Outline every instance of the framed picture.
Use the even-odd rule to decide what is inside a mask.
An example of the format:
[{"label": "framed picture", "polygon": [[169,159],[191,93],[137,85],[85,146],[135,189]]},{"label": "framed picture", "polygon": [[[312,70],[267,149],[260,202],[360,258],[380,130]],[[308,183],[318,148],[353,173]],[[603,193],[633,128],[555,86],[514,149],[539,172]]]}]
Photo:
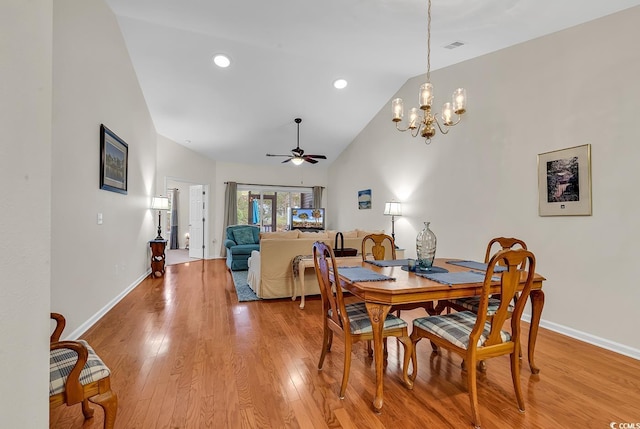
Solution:
[{"label": "framed picture", "polygon": [[591,146],[588,144],[550,152],[538,154],[538,172],[539,216],[587,216],[592,214],[591,181]]},{"label": "framed picture", "polygon": [[105,126],[101,124],[100,129],[100,189],[127,194],[128,168],[128,145],[114,133]]},{"label": "framed picture", "polygon": [[358,191],[358,208],[361,209],[371,209],[371,189],[366,189],[368,190],[364,190]]}]

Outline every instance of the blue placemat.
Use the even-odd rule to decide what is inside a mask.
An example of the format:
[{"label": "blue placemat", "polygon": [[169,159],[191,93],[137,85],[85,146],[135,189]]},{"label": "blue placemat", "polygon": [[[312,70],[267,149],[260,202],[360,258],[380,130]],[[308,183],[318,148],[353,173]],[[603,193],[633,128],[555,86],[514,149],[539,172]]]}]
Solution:
[{"label": "blue placemat", "polygon": [[[416,272],[416,274],[434,281],[449,285],[469,283],[474,283],[483,282],[485,277],[485,273],[470,271],[462,271],[464,272],[443,273],[425,274]],[[500,281],[499,277],[493,275],[492,280],[495,281]]]},{"label": "blue placemat", "polygon": [[[446,263],[450,264],[478,270],[485,271],[487,270],[487,264],[474,261],[469,261],[466,260],[462,261],[447,261]],[[497,266],[494,268],[494,272],[499,273],[507,270],[507,267]]]},{"label": "blue placemat", "polygon": [[[431,267],[430,269],[426,270],[416,268],[416,274],[420,275],[421,274],[425,274],[434,273],[432,274],[439,273],[446,273],[450,272],[447,269],[439,267]],[[402,267],[402,270],[407,271],[409,271],[407,266],[406,265]]]},{"label": "blue placemat", "polygon": [[380,274],[369,269],[361,267],[339,267],[339,271],[340,275],[346,278],[352,282],[382,281],[386,281],[390,280],[395,281],[395,278]]},{"label": "blue placemat", "polygon": [[395,260],[366,260],[364,261],[368,263],[379,267],[386,267],[403,266],[407,266],[409,260],[405,259],[397,259]]}]

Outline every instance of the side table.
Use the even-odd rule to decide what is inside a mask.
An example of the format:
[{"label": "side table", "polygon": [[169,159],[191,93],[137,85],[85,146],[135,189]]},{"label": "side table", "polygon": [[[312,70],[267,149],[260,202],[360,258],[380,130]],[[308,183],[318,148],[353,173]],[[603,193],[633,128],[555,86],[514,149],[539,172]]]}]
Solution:
[{"label": "side table", "polygon": [[151,250],[151,273],[153,277],[160,277],[164,275],[165,269],[165,251],[167,240],[154,239],[149,242]]},{"label": "side table", "polygon": [[[296,285],[299,284],[301,301],[299,307],[300,309],[304,309],[305,305],[305,286],[304,273],[307,268],[315,268],[315,264],[312,256],[299,256],[297,262],[297,272],[298,282],[296,282],[296,274],[294,269],[294,288],[291,300],[295,301],[298,295]],[[362,262],[362,257],[360,254],[356,256],[346,257],[336,257],[336,262],[338,266],[352,265]]]}]

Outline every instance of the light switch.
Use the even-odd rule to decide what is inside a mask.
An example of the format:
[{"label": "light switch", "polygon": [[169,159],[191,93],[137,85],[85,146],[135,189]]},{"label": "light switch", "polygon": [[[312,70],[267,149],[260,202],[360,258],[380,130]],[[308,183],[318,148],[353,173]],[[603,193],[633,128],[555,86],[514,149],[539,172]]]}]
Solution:
[{"label": "light switch", "polygon": [[103,223],[103,214],[101,213],[97,213],[97,223],[98,225],[102,225]]}]

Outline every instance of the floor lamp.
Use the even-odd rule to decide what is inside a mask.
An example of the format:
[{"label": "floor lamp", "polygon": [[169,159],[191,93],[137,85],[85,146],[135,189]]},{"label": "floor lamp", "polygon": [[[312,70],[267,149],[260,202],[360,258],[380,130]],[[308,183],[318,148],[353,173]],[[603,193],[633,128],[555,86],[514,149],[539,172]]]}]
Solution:
[{"label": "floor lamp", "polygon": [[169,210],[169,201],[168,197],[164,197],[160,196],[161,197],[153,197],[150,209],[154,210],[158,210],[158,228],[157,230],[158,234],[155,240],[163,240],[163,237],[161,235],[161,212]]},{"label": "floor lamp", "polygon": [[[400,202],[391,201],[385,203],[384,215],[391,216],[392,222],[392,233],[391,235],[395,244],[395,231],[394,226],[395,220],[395,216],[402,216],[402,208]],[[398,248],[397,244],[395,247]]]}]

